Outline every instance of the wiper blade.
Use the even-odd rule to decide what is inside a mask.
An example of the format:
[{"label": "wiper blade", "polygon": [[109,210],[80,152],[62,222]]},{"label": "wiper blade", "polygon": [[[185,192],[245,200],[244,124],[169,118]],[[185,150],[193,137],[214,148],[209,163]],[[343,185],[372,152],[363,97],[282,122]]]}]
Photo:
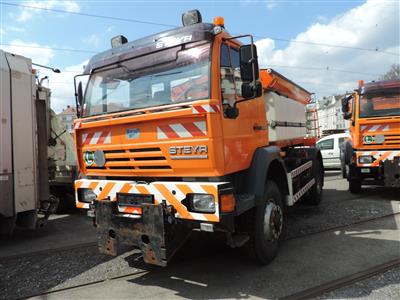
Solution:
[{"label": "wiper blade", "polygon": [[152,75],[155,77],[161,77],[170,75],[174,75],[182,73],[184,71],[174,71],[176,72],[164,73]]}]

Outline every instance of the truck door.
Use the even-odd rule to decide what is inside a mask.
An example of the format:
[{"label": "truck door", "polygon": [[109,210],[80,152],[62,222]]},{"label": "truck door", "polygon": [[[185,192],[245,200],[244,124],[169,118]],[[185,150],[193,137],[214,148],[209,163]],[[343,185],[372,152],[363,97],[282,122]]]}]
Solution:
[{"label": "truck door", "polygon": [[224,137],[225,173],[231,173],[248,168],[251,162],[255,149],[266,145],[268,133],[267,128],[265,105],[262,97],[238,103],[237,106],[239,113],[236,118],[229,118],[226,114],[227,109],[234,106],[235,102],[241,99],[241,90],[240,67],[238,47],[232,44],[222,43],[220,50],[220,81],[222,104],[224,113],[222,117],[222,125]]}]

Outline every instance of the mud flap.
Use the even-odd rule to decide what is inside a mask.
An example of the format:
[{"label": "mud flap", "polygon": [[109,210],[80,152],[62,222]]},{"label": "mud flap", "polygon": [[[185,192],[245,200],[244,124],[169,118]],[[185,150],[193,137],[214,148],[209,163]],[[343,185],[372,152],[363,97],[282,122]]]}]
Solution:
[{"label": "mud flap", "polygon": [[132,248],[140,248],[143,255],[143,258],[146,263],[161,266],[166,266],[168,262],[186,239],[191,230],[183,225],[178,223],[174,216],[172,207],[168,207],[164,204],[142,204],[142,216],[137,215],[135,218],[123,216],[119,213],[117,202],[104,200],[95,202],[95,222],[98,233],[99,252],[110,255],[118,255]]}]

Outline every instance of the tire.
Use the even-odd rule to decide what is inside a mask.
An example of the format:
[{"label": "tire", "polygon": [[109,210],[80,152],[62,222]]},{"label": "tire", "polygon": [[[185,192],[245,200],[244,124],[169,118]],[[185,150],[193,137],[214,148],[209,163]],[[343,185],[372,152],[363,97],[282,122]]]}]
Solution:
[{"label": "tire", "polygon": [[16,216],[12,217],[4,218],[0,217],[0,238],[5,237],[12,237],[14,230],[16,226],[16,223],[17,217]]},{"label": "tire", "polygon": [[245,254],[251,259],[263,265],[268,264],[276,256],[280,244],[284,237],[285,229],[285,223],[284,221],[282,195],[277,185],[274,181],[267,181],[264,196],[264,201],[253,210],[248,216],[248,227],[250,239],[243,247]]},{"label": "tire", "polygon": [[349,179],[349,191],[353,194],[357,194],[361,192],[362,188],[361,184],[361,180],[356,178],[351,178],[353,179]]},{"label": "tire", "polygon": [[343,179],[347,178],[347,175],[346,166],[342,161],[341,164],[341,168],[342,178],[345,178]]},{"label": "tire", "polygon": [[313,178],[315,179],[315,183],[310,190],[304,197],[302,202],[311,205],[319,205],[322,199],[323,185],[324,170],[323,169],[319,159],[315,158],[314,160],[313,158]]},{"label": "tire", "polygon": [[58,194],[54,195],[57,199],[58,197],[58,204],[54,211],[55,214],[61,214],[70,213],[74,208],[74,200],[75,200],[73,195],[67,192],[66,191],[63,195],[61,192],[57,192],[57,193]]}]

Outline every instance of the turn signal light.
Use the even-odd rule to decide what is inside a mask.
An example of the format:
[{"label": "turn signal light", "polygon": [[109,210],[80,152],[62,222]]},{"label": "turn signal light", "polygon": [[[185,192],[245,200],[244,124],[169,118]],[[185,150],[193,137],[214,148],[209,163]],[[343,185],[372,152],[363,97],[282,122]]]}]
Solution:
[{"label": "turn signal light", "polygon": [[235,210],[235,206],[236,202],[235,198],[233,194],[223,194],[225,195],[221,195],[220,198],[221,212],[227,213],[232,212]]}]

